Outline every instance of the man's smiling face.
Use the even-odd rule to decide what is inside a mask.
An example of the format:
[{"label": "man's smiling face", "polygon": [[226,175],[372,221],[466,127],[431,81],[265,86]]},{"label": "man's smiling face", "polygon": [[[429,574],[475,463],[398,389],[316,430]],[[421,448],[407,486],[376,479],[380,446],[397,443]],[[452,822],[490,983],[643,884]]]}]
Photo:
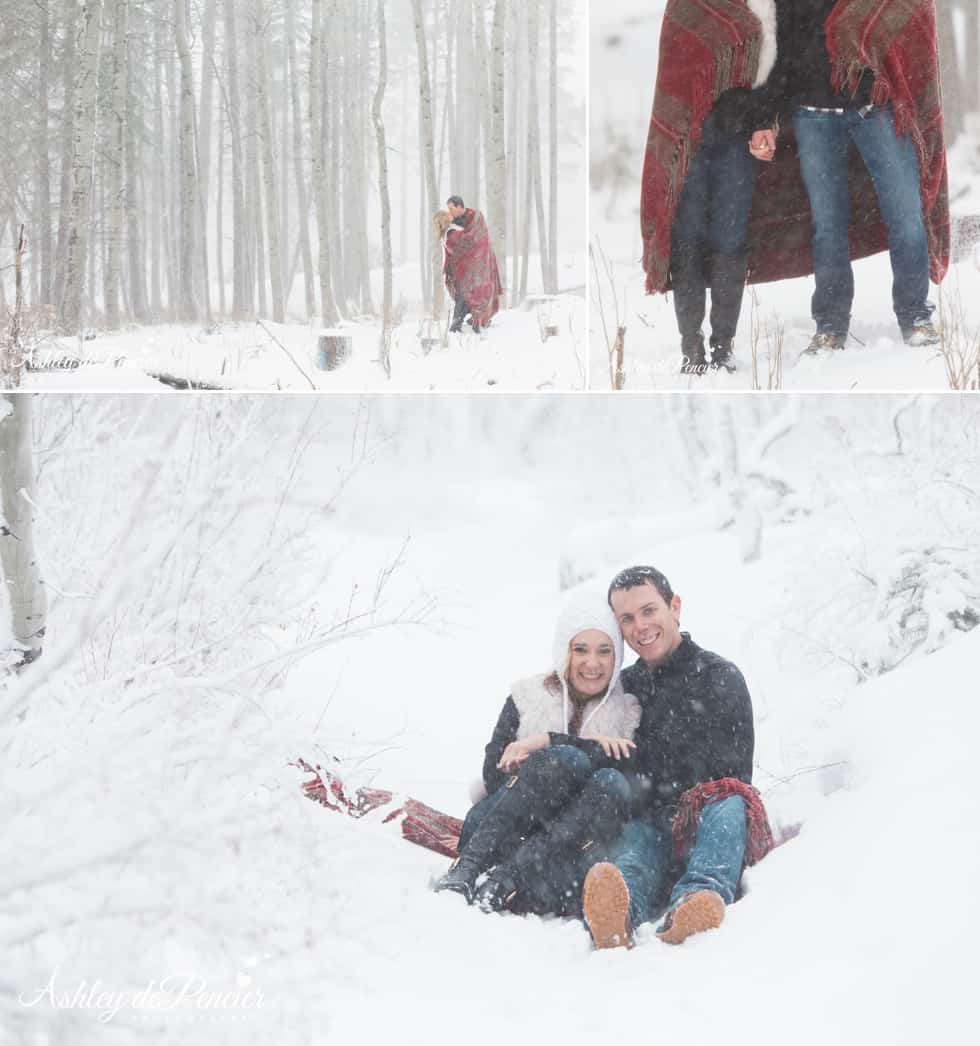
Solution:
[{"label": "man's smiling face", "polygon": [[681,599],[675,594],[668,604],[655,586],[650,583],[611,592],[611,606],[627,643],[650,667],[657,667],[681,644],[680,623]]}]

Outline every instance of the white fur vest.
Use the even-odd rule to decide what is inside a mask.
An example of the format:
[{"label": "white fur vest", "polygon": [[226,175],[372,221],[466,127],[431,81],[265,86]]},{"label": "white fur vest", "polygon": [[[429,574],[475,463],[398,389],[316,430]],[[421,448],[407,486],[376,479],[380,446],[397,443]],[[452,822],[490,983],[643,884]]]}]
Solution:
[{"label": "white fur vest", "polygon": [[[520,723],[517,734],[518,740],[546,732],[567,733],[564,715],[564,701],[561,688],[546,684],[549,678],[554,679],[554,674],[541,674],[517,681],[512,687],[511,696],[520,715]],[[588,702],[584,710],[581,737],[592,738],[601,736],[620,737],[632,740],[640,720],[640,706],[637,699],[624,691],[621,683],[618,679],[606,697]]]},{"label": "white fur vest", "polygon": [[759,20],[762,28],[759,61],[757,73],[755,79],[754,86],[759,87],[766,82],[775,64],[777,56],[777,17],[775,0],[747,0],[748,7]]}]

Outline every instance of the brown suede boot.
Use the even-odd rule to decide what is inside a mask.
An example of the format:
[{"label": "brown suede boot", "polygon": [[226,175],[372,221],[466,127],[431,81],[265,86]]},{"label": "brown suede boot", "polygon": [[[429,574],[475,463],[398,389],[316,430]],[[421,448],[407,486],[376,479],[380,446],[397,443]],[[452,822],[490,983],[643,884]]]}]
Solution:
[{"label": "brown suede boot", "polygon": [[596,949],[619,947],[633,948],[634,943],[629,916],[629,890],[621,873],[612,863],[603,862],[595,865],[588,871],[583,888],[583,913]]},{"label": "brown suede boot", "polygon": [[656,931],[658,938],[669,944],[680,944],[693,934],[719,927],[724,919],[725,903],[719,894],[710,890],[701,890],[685,895],[675,907],[669,911],[663,923]]}]

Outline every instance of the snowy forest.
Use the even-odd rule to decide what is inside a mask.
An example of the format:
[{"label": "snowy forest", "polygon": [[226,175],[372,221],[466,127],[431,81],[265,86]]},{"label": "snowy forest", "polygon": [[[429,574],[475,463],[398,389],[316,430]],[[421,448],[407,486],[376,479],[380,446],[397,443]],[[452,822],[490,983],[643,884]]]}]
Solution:
[{"label": "snowy forest", "polygon": [[[394,3],[353,0],[41,0],[0,6],[0,82],[6,116],[0,136],[0,313],[20,308],[20,342],[96,359],[145,352],[147,325],[177,325],[160,351],[171,366],[176,349],[193,341],[199,366],[212,354],[229,372],[230,347],[266,348],[284,359],[272,339],[304,349],[313,326],[342,329],[358,354],[361,338],[390,377],[392,337],[445,344],[442,248],[431,221],[452,193],[485,214],[509,309],[516,310],[531,292],[551,300],[562,291],[584,294],[584,57],[586,27],[579,0],[416,0]],[[525,322],[510,335],[539,337],[537,324]],[[52,345],[50,331],[73,336]]]},{"label": "snowy forest", "polygon": [[[663,1040],[762,1046],[835,1043],[961,1041],[969,1024],[975,907],[936,901],[936,855],[968,868],[979,629],[980,401],[970,396],[658,397],[269,397],[19,396],[0,402],[6,666],[0,684],[0,1044],[123,1043],[435,1043],[566,1042],[598,1042],[615,1006],[624,1038],[646,1040],[653,998]],[[344,818],[306,799],[297,758],[336,765],[348,781],[397,790],[461,817],[493,724],[512,681],[547,665],[555,616],[567,591],[599,585],[628,562],[654,562],[683,597],[682,627],[744,670],[757,722],[754,778],[775,823],[797,833],[746,874],[748,889],[719,931],[672,951],[641,927],[636,949],[594,954],[577,921],[488,915],[429,889],[448,861],[404,841],[394,824]]]},{"label": "snowy forest", "polygon": [[[645,296],[638,259],[641,255],[639,217],[640,178],[656,80],[655,60],[666,0],[609,0],[592,8],[590,46],[590,138],[591,244],[596,260],[590,328],[592,387],[798,390],[823,389],[968,389],[980,386],[980,26],[980,5],[974,0],[935,0],[953,240],[951,270],[940,288],[932,286],[931,300],[937,307],[945,339],[940,352],[911,352],[900,340],[892,317],[891,274],[886,253],[855,264],[856,288],[852,334],[847,350],[822,359],[801,352],[812,332],[810,313],[813,278],[787,280],[750,287],[745,297],[736,344],[740,363],[736,375],[713,375],[693,381],[679,373],[678,339],[671,298]],[[615,333],[625,327],[623,362],[616,368]]]}]

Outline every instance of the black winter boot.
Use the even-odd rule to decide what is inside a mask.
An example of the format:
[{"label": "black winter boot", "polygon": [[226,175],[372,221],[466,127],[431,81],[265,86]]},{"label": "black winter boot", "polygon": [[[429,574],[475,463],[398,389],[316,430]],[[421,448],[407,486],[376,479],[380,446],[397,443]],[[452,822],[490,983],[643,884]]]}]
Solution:
[{"label": "black winter boot", "polygon": [[[730,350],[736,334],[747,274],[747,254],[744,250],[737,252],[712,252],[710,262],[711,309],[710,318],[712,332],[710,342],[713,348],[727,346]],[[712,362],[719,366],[726,365],[713,357]]]},{"label": "black winter boot", "polygon": [[435,882],[433,886],[434,893],[448,891],[461,894],[469,905],[473,903],[477,879],[484,870],[476,859],[471,858],[467,860],[461,856],[452,863],[448,872]]},{"label": "black winter boot", "polygon": [[487,913],[505,911],[516,899],[519,892],[519,883],[506,868],[497,868],[490,872],[486,878],[475,891],[473,901],[481,910]]},{"label": "black winter boot", "polygon": [[[495,868],[476,895],[477,904],[499,898],[521,910],[563,914],[568,900],[562,898],[562,883],[566,881],[570,870],[579,867],[588,868],[614,839],[618,837],[631,812],[631,789],[625,777],[617,770],[606,768],[595,772],[579,795],[569,803],[556,818],[521,845],[507,861]],[[577,901],[581,884],[571,900]]]},{"label": "black winter boot", "polygon": [[711,344],[711,365],[716,369],[724,369],[730,373],[734,373],[736,369],[736,364],[734,356],[734,342],[730,340],[722,342],[712,339]]},{"label": "black winter boot", "polygon": [[583,752],[558,746],[534,753],[517,774],[509,780],[505,793],[474,830],[451,869],[433,885],[436,892],[447,890],[460,893],[472,904],[478,877],[514,853],[537,828],[555,818],[569,800],[583,788],[591,772],[590,760]]},{"label": "black winter boot", "polygon": [[706,284],[704,254],[701,248],[684,247],[673,250],[671,255],[670,274],[678,329],[681,335],[684,358],[682,368],[686,374],[704,364],[704,348],[701,330],[706,310]]},{"label": "black winter boot", "polygon": [[455,301],[454,311],[450,327],[450,333],[456,333],[461,332],[464,321],[469,310],[466,301],[461,295]]},{"label": "black winter boot", "polygon": [[682,373],[696,375],[704,374],[707,369],[707,363],[703,336],[699,333],[695,336],[682,338],[681,350],[682,354],[682,362],[681,369]]}]

